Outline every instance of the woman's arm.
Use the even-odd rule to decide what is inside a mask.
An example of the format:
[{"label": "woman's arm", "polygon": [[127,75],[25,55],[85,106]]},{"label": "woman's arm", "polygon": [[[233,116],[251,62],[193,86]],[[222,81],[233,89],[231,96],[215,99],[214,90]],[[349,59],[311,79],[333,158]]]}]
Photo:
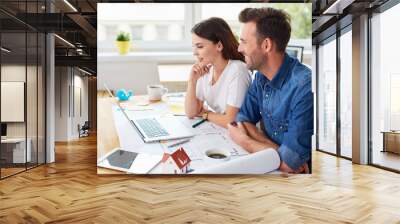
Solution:
[{"label": "woman's arm", "polygon": [[191,119],[200,114],[200,113],[202,109],[203,102],[196,98],[196,84],[197,82],[192,81],[194,80],[189,80],[188,83],[185,100],[185,112],[187,116],[187,117]]},{"label": "woman's arm", "polygon": [[196,87],[198,79],[204,75],[208,72],[211,65],[206,65],[201,63],[197,63],[192,66],[192,68],[189,77],[187,90],[185,100],[185,112],[188,118],[193,118],[198,115],[202,112],[203,102],[196,97]]},{"label": "woman's arm", "polygon": [[239,108],[227,105],[226,108],[226,110],[224,114],[221,114],[212,112],[208,112],[208,120],[222,127],[227,128],[227,124],[235,120],[237,114],[239,110]]}]

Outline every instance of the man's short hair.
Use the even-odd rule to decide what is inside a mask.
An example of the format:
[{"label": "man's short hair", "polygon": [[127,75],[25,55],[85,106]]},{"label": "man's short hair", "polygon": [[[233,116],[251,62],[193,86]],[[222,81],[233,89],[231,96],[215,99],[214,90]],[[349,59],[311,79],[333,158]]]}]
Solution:
[{"label": "man's short hair", "polygon": [[239,15],[239,21],[243,23],[252,22],[256,22],[256,27],[258,39],[260,41],[266,38],[270,38],[277,44],[277,51],[284,52],[289,41],[291,32],[290,17],[285,11],[272,8],[266,7],[264,8],[247,8],[241,11]]}]

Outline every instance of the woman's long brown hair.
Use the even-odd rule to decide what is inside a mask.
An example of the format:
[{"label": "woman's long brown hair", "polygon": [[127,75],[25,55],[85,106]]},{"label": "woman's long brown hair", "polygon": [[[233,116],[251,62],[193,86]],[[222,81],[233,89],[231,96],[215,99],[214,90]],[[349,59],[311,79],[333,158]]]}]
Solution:
[{"label": "woman's long brown hair", "polygon": [[191,32],[202,38],[204,38],[211,41],[215,44],[221,42],[223,46],[222,54],[223,58],[227,60],[231,59],[244,61],[244,56],[240,53],[239,53],[237,49],[239,44],[232,31],[226,21],[220,18],[216,17],[212,17],[197,24],[192,28]]}]

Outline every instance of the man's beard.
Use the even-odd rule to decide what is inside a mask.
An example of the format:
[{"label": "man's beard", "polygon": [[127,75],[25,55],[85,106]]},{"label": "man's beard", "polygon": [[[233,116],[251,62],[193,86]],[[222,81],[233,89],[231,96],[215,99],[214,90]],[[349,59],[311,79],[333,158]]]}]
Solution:
[{"label": "man's beard", "polygon": [[247,68],[250,70],[258,70],[262,67],[263,63],[262,60],[256,60],[254,59],[258,57],[251,57],[253,58],[248,57],[249,59],[249,63],[247,64]]}]

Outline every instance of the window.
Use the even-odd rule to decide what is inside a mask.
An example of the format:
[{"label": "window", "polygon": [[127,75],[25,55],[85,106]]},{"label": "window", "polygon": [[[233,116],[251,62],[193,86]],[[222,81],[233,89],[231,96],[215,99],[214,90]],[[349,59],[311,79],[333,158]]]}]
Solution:
[{"label": "window", "polygon": [[[318,149],[320,150],[349,158],[352,158],[352,50],[352,36],[351,27],[348,27],[341,31],[341,35],[339,38],[335,35],[322,42],[319,46],[318,51],[318,110]],[[338,115],[340,115],[340,135],[339,137],[337,127]],[[337,59],[338,49],[340,53],[339,54],[340,71],[337,70]],[[340,111],[337,111],[337,101],[338,96],[340,101]],[[340,84],[337,79],[338,73],[340,74]],[[337,92],[337,85],[340,85],[340,92]],[[339,155],[337,149],[341,149]],[[338,140],[340,136],[340,146]]]},{"label": "window", "polygon": [[335,39],[325,44],[319,46],[318,51],[318,114],[319,118],[318,127],[318,149],[328,152],[336,154],[336,41]]},{"label": "window", "polygon": [[[6,126],[6,130],[2,134],[2,142],[0,145],[0,179],[10,176],[45,163],[46,155],[45,142],[46,138],[45,131],[46,110],[45,103],[45,78],[46,39],[45,34],[25,26],[13,26],[3,23],[0,32],[0,84],[1,99],[0,110],[2,115],[0,122],[2,127]],[[23,16],[25,12],[32,13],[40,12],[39,6],[45,2],[36,1],[28,3],[19,2],[20,12],[18,12]],[[8,16],[6,13],[0,12],[2,22],[6,20],[13,24],[14,18]],[[11,99],[22,101],[19,103],[11,100],[2,100],[6,97],[11,95],[15,96]],[[22,114],[21,118],[14,116],[16,114]],[[7,141],[3,142],[4,137]]]},{"label": "window", "polygon": [[161,43],[172,43],[177,44],[183,41],[187,42],[190,31],[185,23],[191,20],[188,13],[191,5],[177,4],[153,4],[149,3],[143,4],[120,4],[104,3],[98,5],[98,43],[101,50],[113,49],[116,36],[121,31],[131,33],[131,39],[134,44],[133,48],[155,48],[159,47]]},{"label": "window", "polygon": [[[396,153],[400,153],[400,140],[400,133],[396,134],[391,132],[400,129],[400,102],[399,98],[400,94],[400,68],[398,59],[400,48],[398,43],[400,39],[400,34],[395,28],[400,20],[400,5],[397,5],[379,14],[375,14],[371,19],[372,42],[371,57],[372,62],[371,67],[371,111],[372,163],[378,165],[393,169],[400,170],[400,156]],[[395,146],[391,149],[389,145]]]},{"label": "window", "polygon": [[341,145],[340,148],[341,156],[344,156],[350,158],[352,157],[352,34],[351,30],[341,35],[340,40],[340,131],[340,141]]},{"label": "window", "polygon": [[262,7],[267,5],[265,4],[260,4],[238,3],[234,4],[230,3],[218,3],[214,4],[202,4],[201,7],[201,16],[200,20],[203,20],[208,18],[217,16],[225,20],[230,26],[234,34],[238,37],[240,36],[240,30],[241,24],[238,19],[239,14],[244,8],[249,7]]},{"label": "window", "polygon": [[241,24],[238,20],[238,16],[241,10],[247,7],[264,7],[268,6],[283,9],[288,12],[292,18],[292,37],[291,41],[295,45],[302,45],[311,52],[311,4],[307,3],[303,4],[273,3],[275,4],[259,3],[188,3],[187,4],[177,3],[160,4],[153,3],[99,3],[98,8],[98,46],[99,52],[111,52],[115,51],[115,39],[119,31],[130,32],[133,44],[132,49],[139,51],[191,51],[191,28],[197,23],[205,19],[212,17],[220,17],[226,20],[231,27],[235,35],[239,37],[240,28]]},{"label": "window", "polygon": [[[278,3],[195,3],[170,3],[166,4],[146,3],[98,3],[98,36],[98,56],[100,57],[104,55],[109,56],[116,52],[115,39],[119,31],[130,32],[132,41],[131,46],[133,60],[149,53],[149,58],[157,63],[161,82],[186,82],[194,59],[190,57],[192,52],[191,39],[191,29],[197,23],[205,19],[212,17],[220,17],[226,20],[231,27],[235,35],[239,37],[241,24],[238,20],[238,16],[241,10],[247,7],[264,7],[268,6],[283,9],[288,12],[292,19],[292,38],[289,44],[304,47],[304,49],[293,51],[300,59],[304,51],[303,62],[311,66],[311,3],[300,4]],[[181,56],[177,60],[173,55],[185,54],[185,57],[192,59],[183,61]],[[167,57],[172,60],[164,61]]]},{"label": "window", "polygon": [[400,73],[396,73],[398,74],[391,74],[390,79],[390,119],[389,117],[390,123],[390,130],[400,130],[400,101],[398,97],[399,95],[400,97]]}]

